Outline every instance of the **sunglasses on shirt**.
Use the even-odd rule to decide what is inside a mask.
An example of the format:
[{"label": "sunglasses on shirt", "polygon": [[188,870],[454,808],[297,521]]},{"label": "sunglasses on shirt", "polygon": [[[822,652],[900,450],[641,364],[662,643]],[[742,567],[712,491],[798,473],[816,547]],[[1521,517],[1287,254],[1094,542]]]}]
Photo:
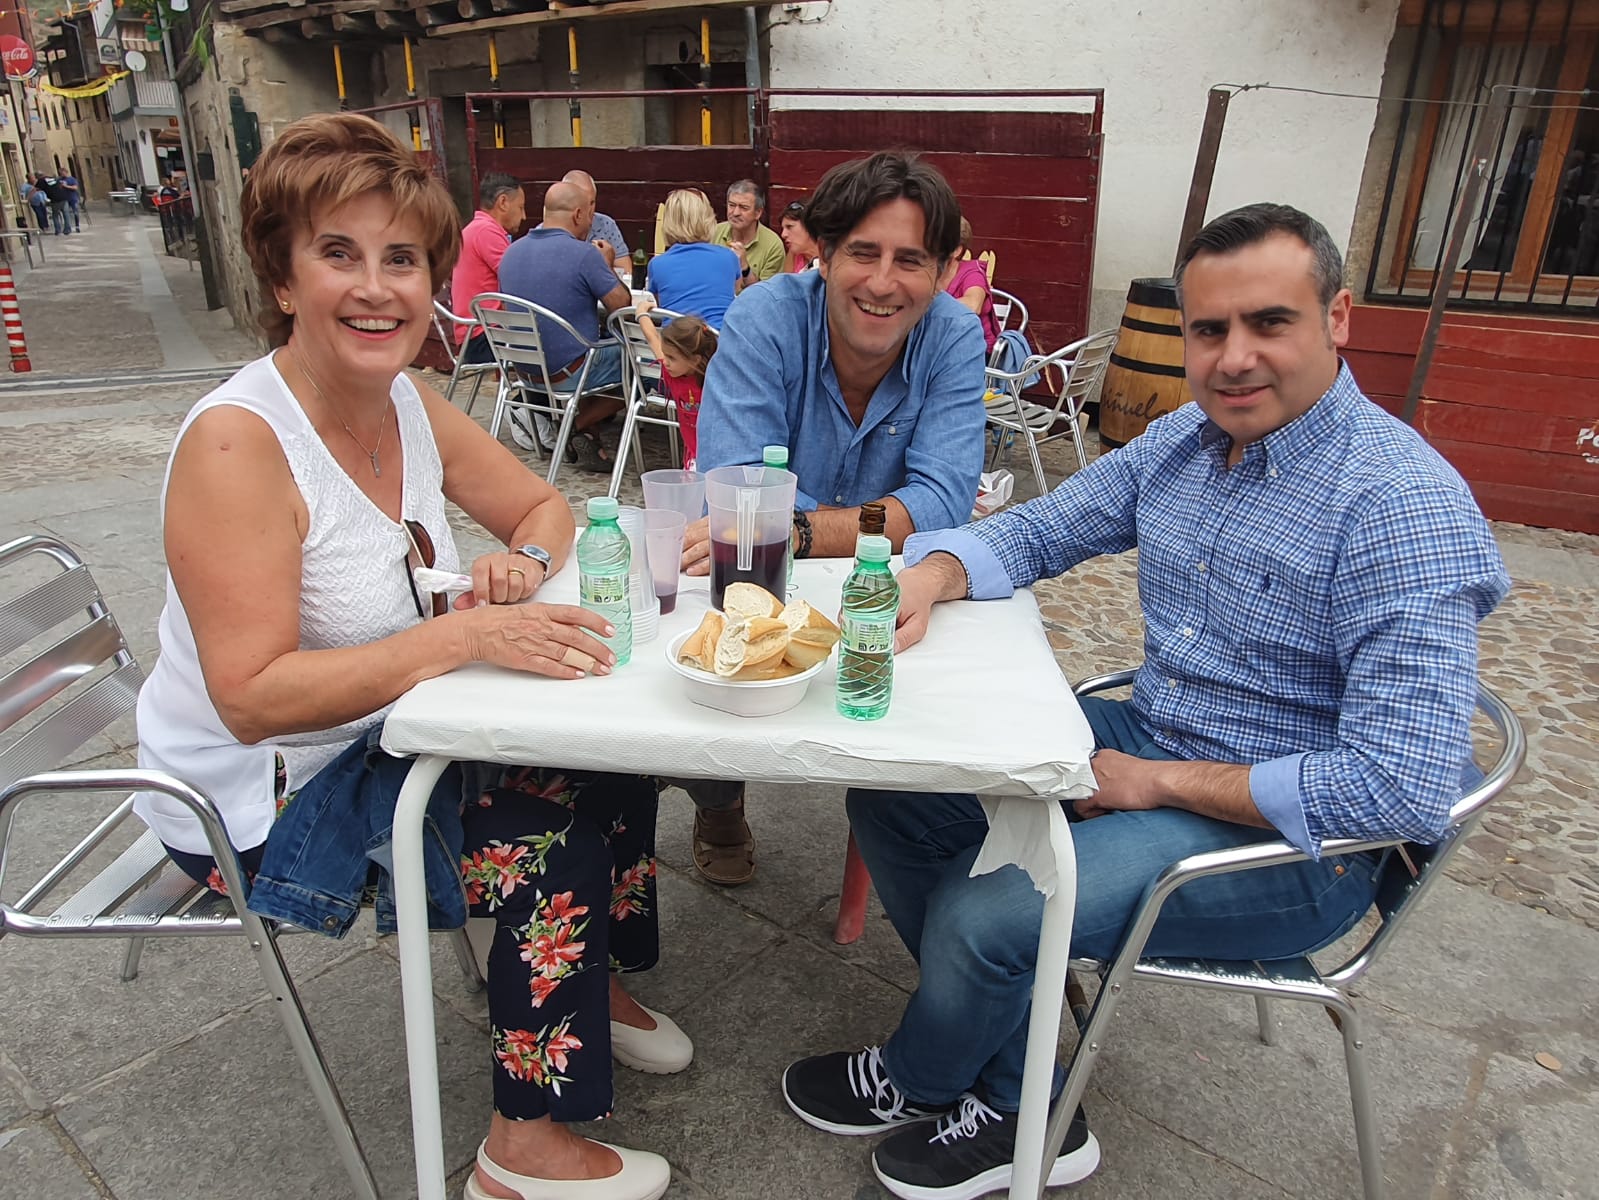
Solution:
[{"label": "sunglasses on shirt", "polygon": [[407,536],[408,545],[403,566],[419,619],[443,616],[448,610],[448,596],[443,593],[428,593],[431,611],[423,605],[423,597],[416,584],[414,572],[417,567],[434,568],[436,564],[436,548],[425,526],[419,521],[404,519],[402,524]]}]

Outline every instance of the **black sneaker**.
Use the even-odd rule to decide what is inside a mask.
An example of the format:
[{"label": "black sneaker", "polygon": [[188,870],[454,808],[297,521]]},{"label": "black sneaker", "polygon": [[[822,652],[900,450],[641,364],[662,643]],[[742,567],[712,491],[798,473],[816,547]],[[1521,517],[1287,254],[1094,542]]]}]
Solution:
[{"label": "black sneaker", "polygon": [[929,1110],[913,1105],[888,1079],[879,1047],[872,1046],[858,1052],[840,1052],[798,1060],[784,1071],[782,1087],[786,1103],[803,1121],[820,1130],[846,1136],[873,1135],[910,1122],[925,1121],[943,1115],[946,1110]]},{"label": "black sneaker", "polygon": [[[930,1135],[926,1129],[907,1129],[888,1138],[875,1149],[872,1158],[875,1174],[889,1191],[904,1200],[971,1200],[989,1193],[1010,1189],[1018,1116],[996,1112],[970,1093],[962,1096],[957,1108],[941,1119]],[[1100,1148],[1079,1106],[1063,1146],[1048,1175],[1048,1187],[1077,1183],[1092,1174],[1100,1162]]]}]

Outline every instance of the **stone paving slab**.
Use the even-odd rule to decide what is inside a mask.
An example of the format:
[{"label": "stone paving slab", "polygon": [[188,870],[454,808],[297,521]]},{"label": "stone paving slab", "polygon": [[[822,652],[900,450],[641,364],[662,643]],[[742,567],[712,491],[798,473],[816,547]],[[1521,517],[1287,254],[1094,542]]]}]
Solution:
[{"label": "stone paving slab", "polygon": [[[118,1200],[169,1200],[277,1195],[315,1200],[343,1200],[350,1188],[275,1013],[261,1005],[228,1019],[74,1100],[60,1110],[60,1120],[102,1174]],[[381,954],[364,953],[308,983],[300,992],[385,1197],[414,1194],[396,965]],[[481,1032],[441,1007],[436,1022],[448,1161],[463,1163],[475,1152],[489,1103],[489,1049]]]},{"label": "stone paving slab", "polygon": [[4,1163],[4,1175],[0,1179],[0,1194],[17,1197],[48,1197],[52,1200],[95,1200],[100,1194],[48,1126],[42,1123],[0,1132],[0,1163]]}]

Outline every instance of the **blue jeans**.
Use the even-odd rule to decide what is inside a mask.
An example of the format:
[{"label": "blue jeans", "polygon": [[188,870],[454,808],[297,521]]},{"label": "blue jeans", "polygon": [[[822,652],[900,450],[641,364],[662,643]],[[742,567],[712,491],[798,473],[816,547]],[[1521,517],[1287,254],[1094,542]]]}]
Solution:
[{"label": "blue jeans", "polygon": [[[888,1076],[912,1101],[927,1107],[945,1107],[976,1085],[997,1111],[1018,1111],[1043,897],[1020,868],[1010,866],[972,879],[968,874],[989,825],[972,795],[851,791],[847,800],[851,828],[889,918],[920,967],[920,980],[897,1029],[883,1046]],[[1377,855],[1355,855],[1202,879],[1182,888],[1166,903],[1145,953],[1249,960],[1292,957],[1325,946],[1353,926],[1373,903],[1380,869]],[[1071,955],[1111,959],[1148,882],[1184,855],[1277,839],[1276,830],[1251,828],[1168,808],[1114,813],[1073,824],[1079,883]],[[1097,744],[1144,758],[1169,758],[1123,702],[1088,697],[1081,701]],[[1057,1067],[1056,1091],[1065,1077]]]}]

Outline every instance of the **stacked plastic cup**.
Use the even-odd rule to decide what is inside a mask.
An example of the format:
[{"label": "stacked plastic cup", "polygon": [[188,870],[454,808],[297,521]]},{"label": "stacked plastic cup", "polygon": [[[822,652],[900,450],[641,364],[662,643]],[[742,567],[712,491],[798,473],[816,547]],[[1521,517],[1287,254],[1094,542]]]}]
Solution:
[{"label": "stacked plastic cup", "polygon": [[621,506],[618,511],[618,524],[630,541],[630,596],[633,624],[633,641],[635,645],[651,641],[657,636],[660,614],[660,605],[657,597],[649,564],[644,510],[634,506]]}]

